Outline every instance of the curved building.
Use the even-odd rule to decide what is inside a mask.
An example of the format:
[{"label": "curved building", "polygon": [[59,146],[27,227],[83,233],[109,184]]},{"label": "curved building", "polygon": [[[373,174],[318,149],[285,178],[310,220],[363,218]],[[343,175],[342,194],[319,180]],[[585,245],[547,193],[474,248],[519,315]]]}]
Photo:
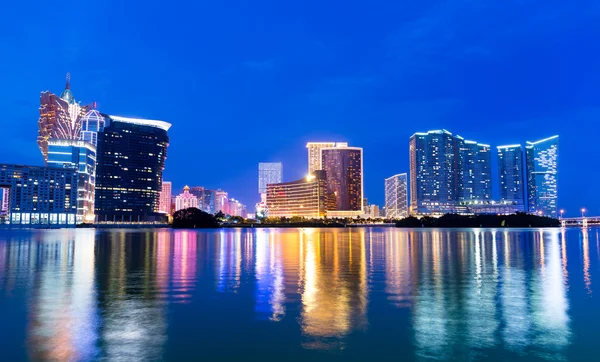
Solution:
[{"label": "curved building", "polygon": [[296,181],[273,184],[267,184],[266,202],[269,217],[289,217],[298,216],[308,218],[318,218],[326,216],[328,199],[327,186],[327,179],[324,171],[316,171],[305,178]]},{"label": "curved building", "polygon": [[360,147],[336,146],[334,147],[322,148],[322,167],[326,174],[328,189],[329,193],[332,194],[335,200],[335,208],[328,210],[328,215],[335,217],[347,217],[360,216],[363,212],[363,151]]},{"label": "curved building", "polygon": [[162,177],[169,139],[167,132],[171,125],[167,122],[102,115],[106,122],[103,132],[98,133],[96,193],[95,202],[97,222],[166,222],[166,215],[159,212],[159,203],[162,186]]}]

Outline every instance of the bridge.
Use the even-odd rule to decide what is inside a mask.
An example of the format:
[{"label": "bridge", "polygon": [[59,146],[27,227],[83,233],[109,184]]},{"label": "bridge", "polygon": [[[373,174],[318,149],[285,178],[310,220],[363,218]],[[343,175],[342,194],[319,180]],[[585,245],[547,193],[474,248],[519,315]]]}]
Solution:
[{"label": "bridge", "polygon": [[576,227],[581,227],[585,228],[589,226],[600,226],[600,216],[583,216],[585,217],[565,218],[560,219],[562,227],[569,227],[567,226]]}]

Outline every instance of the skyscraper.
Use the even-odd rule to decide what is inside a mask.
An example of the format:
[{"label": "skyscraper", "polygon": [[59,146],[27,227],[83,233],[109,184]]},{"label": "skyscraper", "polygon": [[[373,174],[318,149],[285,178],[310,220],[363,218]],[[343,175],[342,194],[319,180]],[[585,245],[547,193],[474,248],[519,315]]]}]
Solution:
[{"label": "skyscraper", "polygon": [[458,181],[457,189],[459,201],[470,201],[474,200],[483,201],[490,200],[492,196],[491,163],[491,154],[489,145],[478,143],[474,141],[466,140],[459,136],[455,136],[456,148],[458,152],[458,159],[456,160]]},{"label": "skyscraper", "polygon": [[98,152],[96,188],[96,213],[98,222],[150,222],[166,220],[166,216],[159,212],[159,197],[162,190],[162,176],[169,139],[167,132],[171,125],[167,122],[111,116],[105,116],[106,124],[104,131],[98,134]]},{"label": "skyscraper", "polygon": [[511,145],[497,146],[498,156],[498,164],[500,200],[514,203],[517,210],[525,211],[525,195],[524,197],[525,184],[523,168],[523,150],[521,144],[515,144]]},{"label": "skyscraper", "polygon": [[347,147],[348,145],[347,143],[339,142],[309,142],[306,146],[308,150],[308,174],[312,174],[314,171],[323,169],[322,162],[322,154],[321,150],[324,148],[329,148],[337,146],[342,147]]},{"label": "skyscraper", "polygon": [[43,156],[45,162],[47,162],[48,146],[49,139],[74,140],[79,140],[82,128],[82,118],[88,110],[89,106],[81,106],[75,99],[70,89],[70,74],[67,72],[66,84],[65,88],[60,97],[48,91],[42,92],[40,98],[40,117],[38,123],[38,145]]},{"label": "skyscraper", "polygon": [[528,209],[530,213],[538,213],[545,216],[558,217],[557,207],[558,193],[557,183],[558,163],[558,136],[553,136],[539,141],[526,143],[526,161],[528,200]]},{"label": "skyscraper", "polygon": [[167,214],[171,214],[171,209],[172,187],[172,183],[169,181],[164,181],[163,179],[162,183],[160,196],[159,207],[159,212]]},{"label": "skyscraper", "polygon": [[398,174],[385,179],[385,205],[386,217],[392,219],[399,219],[407,217],[409,214],[408,210],[407,183],[407,176],[406,172],[401,174]]},{"label": "skyscraper", "polygon": [[184,188],[183,193],[179,194],[176,198],[176,202],[175,211],[177,211],[189,208],[199,208],[199,203],[198,198],[194,195],[190,193],[190,188],[186,185]]},{"label": "skyscraper", "polygon": [[325,148],[321,148],[322,156],[322,167],[326,174],[326,178],[329,192],[335,199],[335,210],[328,210],[328,215],[344,217],[360,216],[363,212],[363,149],[356,147],[341,146],[336,145],[335,147]]},{"label": "skyscraper", "polygon": [[92,143],[77,140],[68,140],[50,139],[48,143],[47,164],[52,167],[73,169],[77,171],[77,198],[76,202],[77,206],[77,214],[76,223],[94,223],[95,204],[95,199],[96,169],[97,149]]},{"label": "skyscraper", "polygon": [[202,208],[205,212],[210,213],[215,213],[215,191],[213,190],[205,189],[203,193],[203,201]]},{"label": "skyscraper", "polygon": [[214,196],[214,212],[216,213],[220,211],[225,214],[229,213],[228,193],[227,192],[220,189],[219,189],[215,191]]},{"label": "skyscraper", "polygon": [[268,184],[281,183],[282,181],[282,162],[260,162],[259,165],[259,176],[258,181],[259,185],[258,190],[261,195],[266,193]]},{"label": "skyscraper", "polygon": [[411,210],[414,213],[454,212],[458,195],[458,178],[455,140],[451,133],[445,130],[438,130],[425,133],[416,133],[411,137],[409,150],[410,158],[410,176]]}]

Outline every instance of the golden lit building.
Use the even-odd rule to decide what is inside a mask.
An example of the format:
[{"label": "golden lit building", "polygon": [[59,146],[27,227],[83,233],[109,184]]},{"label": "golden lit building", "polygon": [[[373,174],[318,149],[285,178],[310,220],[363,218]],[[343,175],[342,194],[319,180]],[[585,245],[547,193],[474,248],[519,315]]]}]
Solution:
[{"label": "golden lit building", "polygon": [[268,210],[269,217],[288,217],[299,216],[309,218],[319,218],[325,216],[327,208],[327,183],[324,171],[316,171],[305,178],[291,182],[272,184],[267,184],[267,195],[266,202]]}]

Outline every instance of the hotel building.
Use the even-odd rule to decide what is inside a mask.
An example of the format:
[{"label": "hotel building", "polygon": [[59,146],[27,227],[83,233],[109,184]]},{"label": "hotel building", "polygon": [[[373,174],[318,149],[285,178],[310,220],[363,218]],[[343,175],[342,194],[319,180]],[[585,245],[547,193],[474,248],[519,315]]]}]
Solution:
[{"label": "hotel building", "polygon": [[281,183],[283,178],[282,177],[282,162],[263,162],[259,163],[258,186],[258,191],[261,196],[261,201],[264,201],[266,191],[267,191],[267,184]]},{"label": "hotel building", "polygon": [[329,216],[336,217],[351,217],[363,215],[363,149],[356,147],[349,147],[344,144],[334,147],[322,148],[322,166],[327,182],[329,195],[333,195],[335,206],[327,211]]},{"label": "hotel building", "polygon": [[498,158],[498,178],[500,201],[514,204],[517,211],[525,211],[525,182],[523,168],[523,150],[521,144],[515,144],[511,145],[497,146]]},{"label": "hotel building", "polygon": [[327,179],[324,171],[317,170],[305,178],[291,182],[272,184],[267,184],[266,203],[269,217],[289,217],[298,216],[308,218],[320,218],[326,216],[327,212],[328,193],[327,188]]},{"label": "hotel building", "polygon": [[337,142],[310,142],[306,145],[308,152],[308,174],[312,174],[314,171],[323,169],[322,164],[322,154],[321,150],[324,148],[341,147],[347,147],[348,145],[347,143]]},{"label": "hotel building", "polygon": [[408,206],[407,173],[401,173],[403,174],[398,174],[385,179],[385,217],[391,219],[400,219],[408,217],[409,213]]},{"label": "hotel building", "polygon": [[194,195],[190,193],[190,188],[186,185],[184,188],[183,193],[179,194],[176,198],[175,205],[176,203],[175,210],[176,212],[183,209],[192,208],[199,208],[199,203],[198,198]]},{"label": "hotel building", "polygon": [[225,214],[229,214],[228,192],[219,189],[214,192],[214,213],[216,213],[220,211]]},{"label": "hotel building", "polygon": [[534,213],[556,218],[558,217],[558,208],[557,204],[558,200],[558,136],[553,136],[539,141],[526,143],[526,161],[527,181],[528,209],[530,213]]},{"label": "hotel building", "polygon": [[162,183],[159,204],[159,212],[167,214],[171,214],[172,184],[170,181],[164,181],[163,179]]}]

